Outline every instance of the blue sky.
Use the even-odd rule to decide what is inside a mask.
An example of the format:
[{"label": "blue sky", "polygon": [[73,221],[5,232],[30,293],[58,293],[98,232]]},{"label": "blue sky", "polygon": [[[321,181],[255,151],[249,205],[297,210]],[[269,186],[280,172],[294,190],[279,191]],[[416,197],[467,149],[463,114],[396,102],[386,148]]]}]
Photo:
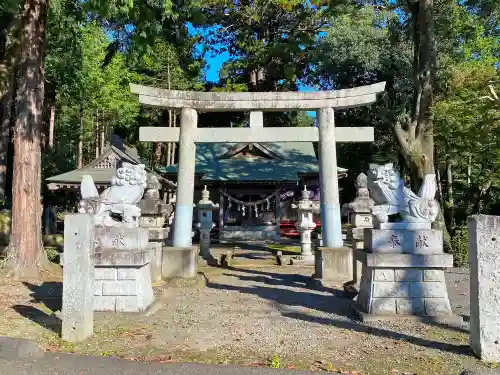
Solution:
[{"label": "blue sky", "polygon": [[[230,57],[229,52],[225,51],[216,56],[212,56],[208,51],[204,51],[205,47],[203,43],[199,43],[196,47],[197,52],[202,55],[206,63],[204,74],[205,78],[207,81],[216,83],[220,81],[219,72],[224,63],[228,61]],[[188,23],[187,25],[190,35],[205,35],[211,29],[205,28],[195,28],[192,24]],[[314,88],[303,84],[299,84],[299,91],[316,91]],[[307,114],[312,117],[316,117],[316,113],[313,111],[308,111]]]},{"label": "blue sky", "polygon": [[[219,71],[222,66],[225,62],[229,60],[230,56],[228,52],[223,52],[216,56],[211,56],[211,54],[207,52],[204,53],[204,44],[200,43],[196,46],[197,53],[204,54],[204,59],[207,65],[206,64],[204,75],[205,73],[205,79],[210,82],[219,82]],[[192,24],[188,23],[187,25],[189,34],[193,36],[198,34],[199,35],[207,35],[205,34],[211,30],[207,28],[195,28]],[[300,84],[298,89],[301,91],[315,91],[315,89],[306,85]]]}]

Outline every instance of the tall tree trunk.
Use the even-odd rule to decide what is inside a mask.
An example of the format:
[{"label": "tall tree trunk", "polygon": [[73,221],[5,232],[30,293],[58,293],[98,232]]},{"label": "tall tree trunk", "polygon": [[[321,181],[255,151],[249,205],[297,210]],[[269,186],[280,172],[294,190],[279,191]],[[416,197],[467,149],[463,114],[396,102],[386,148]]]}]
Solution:
[{"label": "tall tree trunk", "polygon": [[4,55],[0,61],[0,198],[4,199],[6,195],[6,189],[10,135],[12,115],[12,110],[16,85],[16,71],[18,63],[20,48],[20,40],[19,42],[21,23],[21,18],[18,14],[12,21],[6,36],[5,45],[5,51]]},{"label": "tall tree trunk", "polygon": [[96,158],[98,158],[102,152],[102,150],[100,150],[100,126],[98,114],[98,110],[96,110],[96,123],[95,130],[96,154]]},{"label": "tall tree trunk", "polygon": [[83,143],[84,123],[84,109],[83,104],[80,104],[79,120],[80,120],[79,132],[78,153],[78,168],[82,168],[83,166]]},{"label": "tall tree trunk", "polygon": [[467,206],[466,213],[467,211],[467,216],[471,215],[473,211],[473,198],[474,194],[473,189],[471,185],[472,163],[472,155],[469,155],[468,159],[467,172],[467,189],[468,187],[467,194]]},{"label": "tall tree trunk", "polygon": [[102,111],[101,110],[102,120],[100,124],[100,145],[101,153],[105,152],[104,151],[105,145],[105,127],[104,116],[104,112]]},{"label": "tall tree trunk", "polygon": [[449,222],[450,228],[452,232],[455,227],[454,216],[454,199],[453,184],[452,165],[450,161],[447,161],[446,165],[447,177],[447,204],[449,212]]},{"label": "tall tree trunk", "polygon": [[[418,190],[426,174],[435,174],[434,161],[434,149],[433,126],[431,114],[433,102],[433,88],[436,70],[437,56],[434,21],[433,0],[408,0],[408,5],[411,13],[413,25],[412,36],[414,49],[413,54],[413,97],[411,114],[401,116],[394,121],[393,128],[399,150],[405,160],[406,164],[411,172],[411,184],[414,191]],[[443,230],[445,245],[445,250],[451,251],[450,237],[446,227],[442,207],[438,216],[433,224],[433,228]]]},{"label": "tall tree trunk", "polygon": [[1,103],[0,144],[0,198],[4,199],[6,195],[6,186],[7,178],[8,160],[10,137],[12,111],[12,107],[14,98],[15,84],[15,66],[12,66],[12,76],[8,78],[6,85],[2,94]]},{"label": "tall tree trunk", "polygon": [[48,142],[49,148],[51,148],[52,149],[54,145],[54,136],[55,116],[55,107],[53,104],[50,109],[49,131],[49,138]]},{"label": "tall tree trunk", "polygon": [[46,15],[48,0],[25,0],[23,10],[21,36],[21,49],[19,65],[19,84],[16,100],[16,119],[13,131],[14,155],[13,186],[12,229],[9,259],[17,277],[39,277],[39,271],[49,265],[43,248],[41,230],[41,134],[44,94],[44,48]]},{"label": "tall tree trunk", "polygon": [[436,66],[436,51],[434,27],[433,0],[408,0],[413,22],[413,40],[414,48],[413,77],[414,91],[411,114],[397,119],[394,123],[394,130],[399,147],[407,165],[411,171],[412,183],[412,188],[418,188],[425,174],[434,174],[434,151],[433,128],[431,113],[433,101],[433,88]]}]

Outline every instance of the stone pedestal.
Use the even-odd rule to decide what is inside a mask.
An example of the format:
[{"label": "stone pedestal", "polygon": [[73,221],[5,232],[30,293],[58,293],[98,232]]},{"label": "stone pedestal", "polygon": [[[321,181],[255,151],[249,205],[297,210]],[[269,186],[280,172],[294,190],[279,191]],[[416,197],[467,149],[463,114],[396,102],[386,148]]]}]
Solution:
[{"label": "stone pedestal", "polygon": [[[352,226],[347,229],[347,237],[353,250],[362,249],[364,248],[364,232],[365,228],[373,228],[373,216],[370,209],[376,204],[370,197],[367,185],[367,177],[363,172],[357,176],[355,185],[357,190],[356,197],[353,202],[343,205],[343,211],[348,214],[349,222]],[[347,283],[347,287],[355,290],[359,290],[359,283],[361,279],[362,269],[362,264],[360,263],[353,256],[353,278]]]},{"label": "stone pedestal", "polygon": [[319,247],[315,252],[315,272],[314,277],[326,281],[344,282],[352,279],[352,251],[349,247],[333,248]]},{"label": "stone pedestal", "polygon": [[498,320],[500,305],[500,216],[475,215],[468,220],[469,260],[470,268],[470,344],[473,351],[481,360],[489,362],[500,362],[500,346],[499,342],[500,332]]},{"label": "stone pedestal", "polygon": [[161,185],[155,175],[148,174],[147,189],[143,199],[138,203],[141,210],[141,217],[139,217],[139,226],[149,229],[149,243],[153,245],[154,252],[150,267],[151,271],[151,278],[153,282],[161,281],[162,276],[161,272],[162,262],[162,248],[167,244],[167,240],[169,236],[170,229],[167,224],[167,228],[163,228],[166,222],[166,218],[173,210],[173,206],[164,202],[160,198],[160,193]]},{"label": "stone pedestal", "polygon": [[151,280],[150,262],[153,258],[154,252],[153,248],[141,250],[124,251],[116,250],[96,250],[94,257],[94,311],[127,312],[143,312],[154,302],[154,297]]},{"label": "stone pedestal", "polygon": [[169,232],[169,228],[149,228],[149,246],[154,249],[153,257],[150,268],[151,270],[151,278],[153,282],[161,281],[162,277],[162,264],[163,248],[166,244]]},{"label": "stone pedestal", "polygon": [[173,277],[190,278],[197,276],[197,264],[198,250],[196,246],[182,248],[178,248],[167,246],[162,249],[163,254],[162,259],[162,277],[167,279]]},{"label": "stone pedestal", "polygon": [[356,250],[356,259],[363,264],[362,278],[357,303],[362,312],[374,316],[416,316],[439,317],[452,315],[444,275],[445,268],[453,266],[453,255],[443,253],[442,246],[442,232],[429,229],[418,230],[384,229],[365,229],[365,250]]}]

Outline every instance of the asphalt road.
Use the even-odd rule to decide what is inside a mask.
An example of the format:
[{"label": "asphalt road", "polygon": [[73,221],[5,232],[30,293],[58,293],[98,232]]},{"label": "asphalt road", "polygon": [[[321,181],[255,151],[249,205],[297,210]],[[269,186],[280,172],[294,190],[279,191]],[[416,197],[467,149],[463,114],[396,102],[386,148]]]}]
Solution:
[{"label": "asphalt road", "polygon": [[291,370],[280,370],[267,368],[207,365],[185,364],[162,364],[135,362],[108,357],[95,357],[65,354],[56,354],[46,353],[43,358],[35,360],[0,360],[0,375],[109,375],[113,374],[128,375],[247,375],[317,375],[317,373]]}]

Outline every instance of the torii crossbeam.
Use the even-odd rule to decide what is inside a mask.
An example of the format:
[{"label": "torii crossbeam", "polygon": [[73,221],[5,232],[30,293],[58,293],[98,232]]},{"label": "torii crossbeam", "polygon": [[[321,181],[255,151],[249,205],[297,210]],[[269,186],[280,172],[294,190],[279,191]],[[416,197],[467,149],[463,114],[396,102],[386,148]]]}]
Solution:
[{"label": "torii crossbeam", "polygon": [[[165,108],[181,108],[180,128],[140,127],[140,141],[163,142],[179,142],[178,182],[173,246],[182,248],[191,246],[196,143],[227,143],[254,142],[259,143],[292,142],[319,142],[320,187],[321,191],[321,222],[324,246],[330,248],[338,248],[343,247],[337,173],[336,142],[371,142],[375,139],[373,127],[347,127],[335,128],[334,119],[334,109],[344,109],[370,104],[376,101],[376,96],[384,90],[385,82],[343,90],[306,93],[298,92],[232,93],[224,92],[212,93],[166,90],[138,85],[131,85],[132,92],[139,95],[140,104]],[[317,110],[318,127],[285,129],[288,128],[263,128],[263,111],[293,111],[296,110]],[[197,128],[197,112],[250,111],[250,128]]]}]

